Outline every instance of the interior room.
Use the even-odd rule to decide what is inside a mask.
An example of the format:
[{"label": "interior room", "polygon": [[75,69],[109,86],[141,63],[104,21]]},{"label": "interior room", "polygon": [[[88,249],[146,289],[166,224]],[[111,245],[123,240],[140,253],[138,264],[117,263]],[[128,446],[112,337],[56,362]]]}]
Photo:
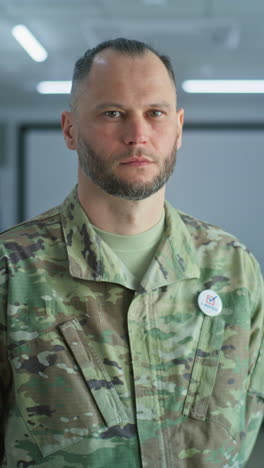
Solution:
[{"label": "interior room", "polygon": [[[175,172],[169,181],[166,192],[168,201],[177,209],[232,233],[253,252],[264,272],[264,254],[262,245],[264,232],[264,218],[262,213],[264,161],[264,67],[263,54],[264,32],[264,3],[260,0],[188,0],[184,2],[177,0],[77,0],[73,2],[68,0],[0,0],[0,61],[1,65],[0,82],[0,232],[5,230],[62,202],[77,181],[77,155],[66,147],[60,126],[61,113],[69,108],[69,94],[74,63],[87,50],[105,40],[122,37],[144,41],[171,58],[175,72],[177,87],[177,108],[183,108],[185,113],[182,148],[178,152]],[[261,468],[263,464],[264,427],[262,428],[247,468]],[[19,35],[23,34],[23,27],[36,38],[42,48],[31,55],[19,41]]]}]

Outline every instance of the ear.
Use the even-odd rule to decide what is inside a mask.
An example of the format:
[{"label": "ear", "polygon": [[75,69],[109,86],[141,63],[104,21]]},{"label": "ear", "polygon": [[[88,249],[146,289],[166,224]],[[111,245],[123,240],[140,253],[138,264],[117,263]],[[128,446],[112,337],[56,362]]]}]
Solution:
[{"label": "ear", "polygon": [[76,150],[76,139],[74,122],[74,118],[73,113],[68,111],[64,111],[61,116],[61,125],[65,141],[68,148],[72,150]]},{"label": "ear", "polygon": [[184,121],[184,109],[180,109],[176,112],[177,116],[177,150],[181,147],[182,143],[182,133]]}]

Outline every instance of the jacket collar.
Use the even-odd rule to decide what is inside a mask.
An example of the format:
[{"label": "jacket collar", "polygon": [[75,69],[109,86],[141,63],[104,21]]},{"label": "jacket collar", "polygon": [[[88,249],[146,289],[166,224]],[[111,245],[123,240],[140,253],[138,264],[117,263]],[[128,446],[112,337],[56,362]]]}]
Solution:
[{"label": "jacket collar", "polygon": [[[104,241],[97,234],[93,228],[79,201],[76,186],[60,207],[61,220],[68,254],[70,274],[76,278],[87,280],[116,283],[131,289],[137,289],[135,279],[120,259]],[[149,291],[181,280],[199,277],[199,269],[197,263],[197,257],[193,241],[189,232],[177,211],[167,202],[165,202],[166,229],[163,238],[151,263],[143,278],[138,292]]]}]

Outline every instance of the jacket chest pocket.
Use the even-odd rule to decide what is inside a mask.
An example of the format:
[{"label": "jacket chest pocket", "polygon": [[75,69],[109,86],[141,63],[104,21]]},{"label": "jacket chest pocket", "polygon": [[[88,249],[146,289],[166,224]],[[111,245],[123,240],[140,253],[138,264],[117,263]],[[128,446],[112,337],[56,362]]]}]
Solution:
[{"label": "jacket chest pocket", "polygon": [[48,455],[64,448],[94,433],[96,437],[109,428],[115,426],[123,426],[128,423],[128,418],[112,381],[101,360],[87,340],[77,319],[71,320],[59,326],[62,335],[56,332],[51,332],[41,336],[28,344],[21,346],[12,359],[12,364],[14,371],[14,382],[19,408],[28,427],[44,456]]},{"label": "jacket chest pocket", "polygon": [[183,414],[200,421],[210,420],[220,424],[234,437],[238,431],[241,419],[239,412],[241,413],[241,396],[243,392],[243,384],[241,387],[241,382],[244,377],[238,376],[236,388],[232,388],[232,383],[235,383],[234,375],[234,371],[231,360],[226,362],[223,356],[225,321],[221,316],[215,317],[204,316],[202,326],[195,357],[190,381],[185,401]]}]

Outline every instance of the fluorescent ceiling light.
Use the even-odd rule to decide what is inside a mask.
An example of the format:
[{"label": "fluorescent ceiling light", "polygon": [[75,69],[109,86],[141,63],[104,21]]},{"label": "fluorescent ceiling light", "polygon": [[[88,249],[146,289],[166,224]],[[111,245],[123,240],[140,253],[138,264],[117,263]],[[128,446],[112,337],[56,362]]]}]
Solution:
[{"label": "fluorescent ceiling light", "polygon": [[37,86],[37,91],[41,94],[69,94],[71,89],[71,81],[41,81]]},{"label": "fluorescent ceiling light", "polygon": [[39,42],[32,34],[24,25],[17,25],[12,28],[12,33],[15,38],[30,56],[34,60],[37,62],[45,61],[48,55],[47,51],[43,47]]},{"label": "fluorescent ceiling light", "polygon": [[182,87],[185,92],[190,93],[218,93],[237,94],[242,93],[251,94],[255,94],[264,93],[264,80],[187,80],[182,83]]}]

